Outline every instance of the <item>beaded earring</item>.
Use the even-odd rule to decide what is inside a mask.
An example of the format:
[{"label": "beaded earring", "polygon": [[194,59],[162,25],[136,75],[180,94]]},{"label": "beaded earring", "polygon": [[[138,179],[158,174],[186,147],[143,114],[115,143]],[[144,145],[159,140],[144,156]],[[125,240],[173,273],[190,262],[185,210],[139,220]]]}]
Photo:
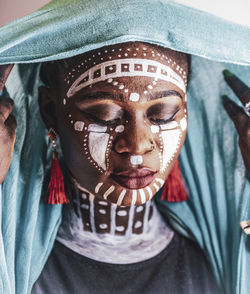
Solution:
[{"label": "beaded earring", "polygon": [[53,128],[51,128],[48,133],[48,137],[49,137],[52,143],[53,151],[50,179],[47,196],[45,200],[46,204],[62,204],[69,203],[69,201],[65,193],[64,179],[63,176],[59,162],[58,157],[58,153],[56,150],[56,143],[58,135],[56,133]]},{"label": "beaded earring", "polygon": [[177,160],[166,181],[163,190],[161,197],[161,200],[164,200],[170,202],[179,202],[184,201],[188,199],[187,193],[183,182],[181,176],[181,174],[178,160]]}]

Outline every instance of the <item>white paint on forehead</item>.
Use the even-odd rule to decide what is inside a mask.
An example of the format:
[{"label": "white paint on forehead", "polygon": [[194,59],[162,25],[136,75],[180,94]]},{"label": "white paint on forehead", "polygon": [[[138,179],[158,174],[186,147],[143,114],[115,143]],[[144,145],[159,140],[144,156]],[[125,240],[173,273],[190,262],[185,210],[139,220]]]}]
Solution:
[{"label": "white paint on forehead", "polygon": [[[82,89],[90,85],[106,80],[111,81],[112,78],[123,77],[129,77],[142,76],[154,78],[172,83],[178,86],[185,94],[186,90],[185,83],[182,77],[178,74],[169,66],[163,64],[157,61],[148,59],[128,58],[126,59],[110,60],[94,66],[79,76],[73,83],[67,93],[67,97],[69,98]],[[122,65],[129,65],[127,71],[122,71]],[[113,70],[106,71],[112,66]],[[155,71],[150,70],[150,68],[155,68]],[[136,66],[140,65],[140,71]],[[97,72],[101,73],[97,75],[94,74]]]},{"label": "white paint on forehead", "polygon": [[141,200],[141,202],[142,204],[146,202],[146,199],[145,194],[143,189],[140,189],[139,192]]},{"label": "white paint on forehead", "polygon": [[82,131],[84,127],[84,122],[82,121],[76,121],[74,125],[74,129],[77,131]]},{"label": "white paint on forehead", "polygon": [[178,127],[178,123],[176,121],[172,121],[166,124],[164,124],[160,126],[161,128],[161,130],[166,130],[173,129]]},{"label": "white paint on forehead", "polygon": [[171,160],[178,148],[178,145],[181,132],[180,129],[178,129],[174,130],[162,131],[163,149],[163,162],[162,171],[163,173],[165,169]]},{"label": "white paint on forehead", "polygon": [[124,125],[119,125],[115,128],[115,132],[118,133],[122,133],[123,132],[125,128]]},{"label": "white paint on forehead", "polygon": [[135,102],[139,101],[140,95],[137,93],[131,93],[129,99],[131,101]]},{"label": "white paint on forehead", "polygon": [[181,119],[180,122],[180,126],[182,131],[185,131],[187,127],[187,121],[185,117]]},{"label": "white paint on forehead", "polygon": [[143,163],[143,157],[140,155],[131,155],[130,158],[130,163],[133,165],[139,165]]},{"label": "white paint on forehead", "polygon": [[101,133],[91,132],[89,134],[89,152],[94,161],[104,170],[106,170],[106,167],[105,156],[109,140],[109,134],[105,133]]},{"label": "white paint on forehead", "polygon": [[89,124],[88,129],[88,131],[100,133],[105,133],[107,130],[107,126],[103,126],[96,124]]},{"label": "white paint on forehead", "polygon": [[151,132],[154,133],[159,133],[160,128],[158,128],[160,127],[156,125],[152,125],[151,128]]}]

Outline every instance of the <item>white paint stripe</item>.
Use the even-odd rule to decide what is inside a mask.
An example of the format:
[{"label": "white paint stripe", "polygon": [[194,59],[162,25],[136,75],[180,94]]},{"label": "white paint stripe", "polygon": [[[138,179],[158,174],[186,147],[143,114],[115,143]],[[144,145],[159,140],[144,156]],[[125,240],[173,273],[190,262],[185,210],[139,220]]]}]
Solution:
[{"label": "white paint stripe", "polygon": [[107,199],[107,198],[114,190],[116,188],[112,185],[104,194],[103,196],[106,201]]},{"label": "white paint stripe", "polygon": [[142,204],[146,202],[145,194],[143,189],[140,189],[139,191],[141,199],[141,202]]},{"label": "white paint stripe", "polygon": [[118,206],[121,206],[122,204],[123,199],[127,191],[126,190],[125,188],[124,191],[123,189],[119,196],[117,203]]},{"label": "white paint stripe", "polygon": [[99,183],[96,185],[95,192],[96,193],[98,193],[100,189],[103,184],[104,183]]},{"label": "white paint stripe", "polygon": [[137,200],[137,190],[133,190],[132,193],[132,200],[131,205],[134,206]]},{"label": "white paint stripe", "polygon": [[112,204],[111,203],[110,212],[111,212],[110,217],[110,233],[111,235],[115,235],[116,225],[116,209],[117,209],[116,205]]},{"label": "white paint stripe", "polygon": [[[68,98],[72,96],[77,92],[91,84],[99,82],[105,80],[109,78],[121,77],[138,76],[143,76],[155,78],[156,77],[159,79],[172,83],[176,85],[182,90],[186,93],[186,87],[183,78],[175,72],[172,68],[154,60],[145,59],[141,59],[127,58],[129,59],[115,60],[111,61],[107,61],[101,64],[99,64],[88,70],[79,77],[75,81],[70,88],[67,93]],[[103,69],[112,65],[116,65],[118,70],[116,72],[105,74],[105,70],[102,70],[100,77],[93,79],[93,74],[96,70]],[[119,66],[122,62],[123,64],[127,63],[130,64],[130,72],[121,72]],[[143,64],[143,71],[134,71],[134,64]],[[148,66],[157,66],[157,73],[147,71]],[[88,81],[82,82],[86,77],[89,77]],[[162,74],[162,71],[166,71],[167,75]]]},{"label": "white paint stripe", "polygon": [[165,182],[163,182],[165,181],[160,178],[157,178],[154,180],[158,182],[162,185],[160,186],[164,185]]},{"label": "white paint stripe", "polygon": [[143,233],[145,233],[144,229],[145,230],[146,229],[148,229],[148,220],[150,209],[151,201],[147,201],[149,202],[146,202],[145,207],[144,217],[143,222]]},{"label": "white paint stripe", "polygon": [[149,201],[153,196],[152,191],[150,187],[147,186],[146,188],[149,194]]},{"label": "white paint stripe", "polygon": [[127,226],[126,236],[130,236],[132,233],[132,226],[134,219],[135,206],[133,205],[131,205],[129,211],[128,228]]},{"label": "white paint stripe", "polygon": [[160,188],[155,182],[154,184],[153,184],[156,190],[156,192],[158,192]]},{"label": "white paint stripe", "polygon": [[94,212],[94,195],[90,194],[89,196],[90,210],[90,220],[91,228],[93,233],[96,233],[95,221]]}]

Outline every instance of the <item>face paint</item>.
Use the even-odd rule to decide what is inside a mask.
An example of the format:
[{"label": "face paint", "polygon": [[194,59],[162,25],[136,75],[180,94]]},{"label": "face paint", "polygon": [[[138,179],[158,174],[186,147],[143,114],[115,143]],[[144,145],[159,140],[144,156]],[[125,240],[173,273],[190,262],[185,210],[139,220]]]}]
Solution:
[{"label": "face paint", "polygon": [[[77,137],[83,147],[84,155],[81,166],[85,166],[89,173],[94,175],[88,180],[81,175],[75,178],[99,199],[104,199],[119,206],[139,205],[151,199],[164,183],[170,167],[177,155],[184,140],[187,123],[184,113],[186,109],[184,101],[186,86],[186,72],[173,59],[150,48],[146,50],[126,47],[119,51],[120,59],[118,59],[117,48],[112,46],[108,49],[100,50],[99,54],[95,53],[96,58],[91,56],[84,61],[75,65],[67,75],[65,79],[67,86],[62,105],[68,114],[68,121],[72,125]],[[132,171],[142,169],[149,170],[148,174],[132,176],[126,175],[119,175],[119,171]],[[83,109],[79,105],[79,112],[75,111],[75,103],[81,98],[82,92],[87,101]],[[132,134],[136,128],[144,132],[139,140],[137,134]],[[158,106],[158,110],[150,111],[158,103],[163,103],[163,110]],[[137,139],[139,145],[146,145],[140,149],[134,146]],[[158,123],[158,121],[166,121],[166,123]],[[155,56],[155,60],[149,59]],[[166,98],[163,93],[167,92]],[[101,98],[106,95],[105,100]],[[92,171],[93,167],[97,173]],[[71,170],[72,175],[76,173]]]}]

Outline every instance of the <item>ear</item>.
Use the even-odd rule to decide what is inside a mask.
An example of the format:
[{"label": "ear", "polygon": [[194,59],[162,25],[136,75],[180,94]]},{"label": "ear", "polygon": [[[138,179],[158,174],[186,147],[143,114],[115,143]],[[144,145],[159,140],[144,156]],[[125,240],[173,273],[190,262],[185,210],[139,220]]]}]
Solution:
[{"label": "ear", "polygon": [[48,130],[52,127],[57,133],[57,117],[56,106],[57,98],[54,92],[50,89],[43,86],[42,86],[38,88],[39,93],[38,97],[39,101],[40,113],[43,120]]}]

